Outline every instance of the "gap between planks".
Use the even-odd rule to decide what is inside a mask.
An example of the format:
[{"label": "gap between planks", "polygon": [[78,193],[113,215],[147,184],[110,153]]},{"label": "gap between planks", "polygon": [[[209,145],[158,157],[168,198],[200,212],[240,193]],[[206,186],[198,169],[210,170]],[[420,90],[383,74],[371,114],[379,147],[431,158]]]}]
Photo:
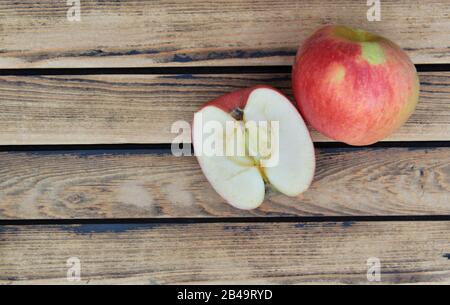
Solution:
[{"label": "gap between planks", "polygon": [[[111,68],[106,67],[102,68],[42,68],[20,69],[0,69],[0,76],[54,76],[58,75],[62,76],[67,75],[166,75],[189,74],[197,75],[206,74],[262,74],[291,73],[292,66],[282,65],[277,66],[201,66],[165,67],[133,67]],[[417,72],[450,72],[450,64],[415,64]]]},{"label": "gap between planks", "polygon": [[87,219],[8,219],[10,220],[0,219],[0,226],[37,226],[74,225],[138,225],[187,224],[215,224],[220,223],[237,224],[249,223],[247,224],[258,223],[264,223],[268,224],[273,223],[335,223],[339,222],[346,223],[352,223],[357,222],[361,223],[370,222],[439,222],[450,221],[450,215],[405,215],[403,216],[311,216],[307,217],[301,216],[293,216],[285,217],[275,216],[269,217],[265,216],[255,217],[202,217],[191,218],[187,217],[181,218],[115,218],[95,219],[91,218]]}]

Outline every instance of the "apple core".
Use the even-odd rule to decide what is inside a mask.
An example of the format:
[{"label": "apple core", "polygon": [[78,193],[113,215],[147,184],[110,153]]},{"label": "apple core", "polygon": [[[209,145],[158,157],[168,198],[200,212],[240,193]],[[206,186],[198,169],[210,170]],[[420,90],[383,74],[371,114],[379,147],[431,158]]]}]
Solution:
[{"label": "apple core", "polygon": [[[267,185],[288,196],[296,196],[305,191],[311,183],[314,175],[315,165],[314,147],[307,128],[298,111],[288,99],[273,88],[260,86],[229,94],[207,104],[194,115],[193,134],[194,150],[200,165],[205,175],[215,190],[232,206],[242,209],[254,209],[261,205],[264,199]],[[206,149],[204,145],[209,143],[210,133],[204,131],[204,126],[210,122],[219,122],[219,141],[224,138],[224,144],[216,147],[224,147],[225,154],[218,153],[213,155],[206,155],[201,152]]]}]

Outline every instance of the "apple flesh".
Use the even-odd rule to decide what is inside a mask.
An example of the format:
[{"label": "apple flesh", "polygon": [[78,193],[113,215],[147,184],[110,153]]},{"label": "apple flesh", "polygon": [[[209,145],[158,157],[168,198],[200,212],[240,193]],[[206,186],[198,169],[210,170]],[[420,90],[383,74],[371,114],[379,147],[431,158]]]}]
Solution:
[{"label": "apple flesh", "polygon": [[293,69],[293,92],[303,117],[314,128],[328,137],[352,145],[369,145],[384,139],[406,122],[415,109],[419,94],[419,82],[415,68],[405,52],[388,39],[357,29],[353,29],[343,26],[326,26],[311,36],[298,51]]},{"label": "apple flesh", "polygon": [[[290,101],[282,94],[273,88],[265,86],[257,86],[228,94],[206,104],[194,115],[193,132],[193,144],[196,155],[203,172],[213,187],[228,203],[237,208],[249,210],[259,207],[264,199],[267,185],[288,196],[296,196],[307,190],[313,179],[315,167],[314,147],[308,130],[298,111]],[[224,146],[228,147],[231,141],[235,143],[241,142],[244,151],[244,155],[234,154],[204,154],[205,144],[211,134],[204,130],[209,122],[215,122],[223,127],[223,132],[220,136],[223,140]],[[276,141],[269,140],[271,145],[259,145],[262,139],[272,139],[275,130],[269,122],[278,122]],[[242,138],[234,135],[237,129],[227,129],[226,124],[230,122],[243,128]],[[257,127],[257,132],[250,133],[247,129],[249,122],[254,122]],[[276,160],[274,164],[269,164],[271,160]]]}]

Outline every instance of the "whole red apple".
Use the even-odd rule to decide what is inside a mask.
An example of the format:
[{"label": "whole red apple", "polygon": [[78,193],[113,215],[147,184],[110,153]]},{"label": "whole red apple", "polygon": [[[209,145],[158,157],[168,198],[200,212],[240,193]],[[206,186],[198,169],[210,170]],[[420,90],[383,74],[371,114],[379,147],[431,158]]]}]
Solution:
[{"label": "whole red apple", "polygon": [[384,139],[406,122],[415,109],[419,94],[419,82],[416,70],[406,53],[395,44],[387,39],[365,31],[342,26],[326,26],[315,33],[305,42],[298,52],[293,69],[293,91],[300,110],[304,118],[313,127],[328,137],[352,145],[369,145]]}]

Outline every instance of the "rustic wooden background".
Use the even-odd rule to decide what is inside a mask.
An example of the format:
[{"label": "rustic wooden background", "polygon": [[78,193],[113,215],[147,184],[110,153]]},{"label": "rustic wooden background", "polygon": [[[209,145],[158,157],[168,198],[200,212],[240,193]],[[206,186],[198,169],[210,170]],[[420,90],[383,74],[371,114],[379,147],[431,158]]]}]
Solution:
[{"label": "rustic wooden background", "polygon": [[[81,22],[69,22],[66,17],[68,7],[65,0],[1,0],[0,5],[0,284],[47,283],[66,283],[67,258],[78,257],[82,264],[82,283],[141,283],[145,284],[204,283],[348,283],[367,284],[367,258],[378,257],[382,263],[383,283],[450,283],[450,0],[410,1],[382,0],[380,22],[368,22],[366,1],[326,0],[240,0],[218,1],[195,0],[151,1],[125,0],[81,0]],[[316,143],[318,163],[315,181],[308,192],[293,199],[272,192],[259,210],[241,211],[228,206],[208,185],[194,157],[176,158],[170,154],[171,124],[178,120],[191,120],[193,113],[201,104],[223,93],[255,84],[272,84],[290,96],[290,69],[297,47],[314,29],[329,23],[347,24],[376,32],[394,40],[409,54],[419,70],[421,85],[421,98],[417,111],[404,127],[384,142],[368,147],[356,148],[333,142],[312,131]]]}]

